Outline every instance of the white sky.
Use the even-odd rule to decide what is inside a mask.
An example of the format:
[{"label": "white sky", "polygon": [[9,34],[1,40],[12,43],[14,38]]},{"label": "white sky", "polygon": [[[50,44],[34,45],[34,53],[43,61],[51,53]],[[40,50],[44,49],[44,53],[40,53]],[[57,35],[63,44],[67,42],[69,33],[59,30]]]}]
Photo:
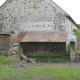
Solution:
[{"label": "white sky", "polygon": [[[76,23],[80,23],[80,8],[79,10],[80,6],[80,0],[52,0],[58,5],[65,11],[73,18]],[[0,0],[0,5],[1,5],[7,0]]]}]

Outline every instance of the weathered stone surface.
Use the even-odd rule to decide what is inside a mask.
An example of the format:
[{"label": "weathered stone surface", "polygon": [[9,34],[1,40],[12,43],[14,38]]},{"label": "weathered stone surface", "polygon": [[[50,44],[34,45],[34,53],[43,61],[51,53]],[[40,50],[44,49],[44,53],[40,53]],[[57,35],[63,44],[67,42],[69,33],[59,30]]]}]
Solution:
[{"label": "weathered stone surface", "polygon": [[16,52],[18,49],[18,47],[11,47],[9,51],[11,52],[14,51]]},{"label": "weathered stone surface", "polygon": [[27,61],[25,60],[21,60],[22,65],[23,64],[26,64]]},{"label": "weathered stone surface", "polygon": [[26,56],[22,54],[21,54],[20,58],[22,59],[20,60],[24,60],[27,61],[27,56]]},{"label": "weathered stone surface", "polygon": [[25,64],[21,64],[21,67],[26,67],[26,65]]},{"label": "weathered stone surface", "polygon": [[71,47],[70,50],[70,56],[71,62],[77,61],[76,60],[76,53]]},{"label": "weathered stone surface", "polygon": [[27,62],[30,63],[36,63],[36,59],[27,58]]},{"label": "weathered stone surface", "polygon": [[[54,31],[59,32],[69,31],[67,30],[71,28],[68,27],[72,27],[71,21],[70,21],[67,18],[66,20],[66,16],[69,15],[59,7],[53,2],[51,1],[53,0],[6,0],[5,4],[0,7],[0,28],[1,28],[0,30],[3,32],[9,32],[11,33],[10,38],[10,48],[11,46],[10,52],[15,51],[17,51],[17,49],[14,45],[13,47],[14,43],[14,40],[18,33],[23,32],[29,31],[27,32],[33,31],[38,32],[42,31],[45,32],[43,31],[56,32]],[[68,25],[71,24],[70,26]],[[70,22],[66,22],[68,21]]]},{"label": "weathered stone surface", "polygon": [[66,13],[57,6],[53,3],[52,2],[51,0],[39,0],[41,1],[37,0],[12,0],[7,2],[6,3],[6,4],[2,6],[0,10],[1,10],[0,14],[0,18],[1,22],[0,23],[1,23],[3,27],[2,26],[2,31],[4,32],[8,31],[6,32],[10,32],[12,33],[13,31],[13,34],[16,34],[20,32],[27,31],[45,31],[43,30],[51,31],[49,30],[57,31],[62,30],[60,31],[65,31],[65,16],[64,14]]},{"label": "weathered stone surface", "polygon": [[16,55],[16,52],[11,52],[11,55]]}]

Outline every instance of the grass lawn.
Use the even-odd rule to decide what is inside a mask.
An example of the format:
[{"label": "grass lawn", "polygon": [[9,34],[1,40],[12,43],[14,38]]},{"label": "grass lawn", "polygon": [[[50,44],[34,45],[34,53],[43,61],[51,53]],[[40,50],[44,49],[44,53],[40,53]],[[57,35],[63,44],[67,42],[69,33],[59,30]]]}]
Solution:
[{"label": "grass lawn", "polygon": [[0,68],[0,80],[80,80],[80,69],[78,68],[56,68],[52,67],[40,66],[24,67],[19,67],[17,68],[11,67],[7,65],[1,65]]},{"label": "grass lawn", "polygon": [[57,68],[50,66],[44,66],[46,65],[42,66],[44,65],[40,66],[37,65],[33,66],[34,65],[30,66],[28,65],[30,64],[26,64],[29,66],[26,67],[13,67],[13,62],[14,64],[16,60],[17,61],[18,58],[16,56],[16,58],[13,56],[6,57],[4,56],[0,56],[0,80],[80,80],[80,68]]},{"label": "grass lawn", "polygon": [[29,58],[33,58],[34,60],[34,58],[38,61],[42,61],[46,62],[46,61],[59,62],[65,62],[70,60],[69,57],[70,56],[28,56]]}]

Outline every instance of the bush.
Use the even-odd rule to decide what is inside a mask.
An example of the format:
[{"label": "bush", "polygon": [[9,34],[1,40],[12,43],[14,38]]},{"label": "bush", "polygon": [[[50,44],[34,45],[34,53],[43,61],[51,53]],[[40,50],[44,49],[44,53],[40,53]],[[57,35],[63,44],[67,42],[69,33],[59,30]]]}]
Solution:
[{"label": "bush", "polygon": [[74,35],[78,36],[79,34],[78,30],[77,29],[73,29],[73,31]]},{"label": "bush", "polygon": [[78,28],[80,29],[80,24],[78,24]]}]

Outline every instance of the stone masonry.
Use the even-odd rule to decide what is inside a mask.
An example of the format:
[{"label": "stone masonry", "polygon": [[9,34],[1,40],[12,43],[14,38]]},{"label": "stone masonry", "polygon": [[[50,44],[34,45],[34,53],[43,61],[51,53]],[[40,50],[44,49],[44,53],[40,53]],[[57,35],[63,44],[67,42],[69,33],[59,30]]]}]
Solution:
[{"label": "stone masonry", "polygon": [[25,31],[30,32],[30,31],[33,32],[31,31],[38,32],[45,32],[43,31],[50,32],[68,32],[66,31],[69,26],[68,25],[67,23],[66,25],[66,17],[68,14],[57,5],[53,2],[51,1],[53,0],[6,0],[6,1],[0,8],[0,31],[3,32],[8,33],[6,32],[10,33],[10,45],[13,50],[13,47],[17,47],[18,44],[14,43],[14,40],[17,35],[22,32],[27,32]]}]

